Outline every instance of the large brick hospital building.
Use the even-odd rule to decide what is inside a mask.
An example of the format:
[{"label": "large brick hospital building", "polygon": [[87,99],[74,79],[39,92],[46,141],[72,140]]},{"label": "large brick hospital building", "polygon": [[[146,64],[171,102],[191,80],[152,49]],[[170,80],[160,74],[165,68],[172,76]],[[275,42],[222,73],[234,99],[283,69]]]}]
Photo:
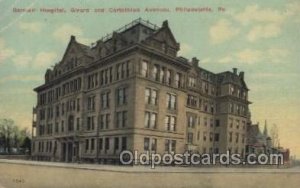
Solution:
[{"label": "large brick hospital building", "polygon": [[100,162],[117,161],[122,150],[136,150],[140,152],[151,151],[159,153],[183,153],[187,151],[199,153],[222,153],[228,150],[233,153],[245,154],[247,127],[250,123],[248,89],[244,79],[244,72],[239,72],[235,69],[218,73],[214,73],[202,68],[201,63],[197,58],[188,59],[177,56],[180,46],[166,21],[159,27],[141,19],[137,19],[99,40],[91,46],[87,46],[78,42],[72,35],[61,61],[45,72],[45,83],[34,89],[37,94],[37,104],[33,111],[33,131],[32,156],[37,160],[63,161],[68,162],[85,161]]}]

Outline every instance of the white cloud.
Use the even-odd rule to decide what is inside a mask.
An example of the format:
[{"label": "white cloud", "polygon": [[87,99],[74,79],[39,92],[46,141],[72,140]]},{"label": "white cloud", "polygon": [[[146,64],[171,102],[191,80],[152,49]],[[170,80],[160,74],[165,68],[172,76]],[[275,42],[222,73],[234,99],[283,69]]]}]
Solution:
[{"label": "white cloud", "polygon": [[223,64],[233,62],[233,58],[230,56],[226,56],[218,60],[219,63],[225,63]]},{"label": "white cloud", "polygon": [[180,48],[179,55],[183,56],[188,54],[192,49],[192,48],[189,44],[183,43],[180,45]]},{"label": "white cloud", "polygon": [[291,53],[288,50],[280,48],[272,48],[268,49],[266,53],[267,53],[268,60],[273,63],[281,63],[285,62],[284,59]]},{"label": "white cloud", "polygon": [[69,40],[71,35],[79,36],[83,35],[81,34],[83,33],[81,28],[74,26],[70,24],[65,24],[61,26],[55,30],[53,34],[54,38],[61,41],[65,43],[65,42]]},{"label": "white cloud", "polygon": [[275,9],[269,8],[263,8],[256,5],[251,5],[246,7],[242,12],[232,15],[235,20],[239,22],[243,25],[251,28],[246,37],[247,37],[248,41],[253,42],[260,40],[258,39],[263,39],[277,37],[282,33],[282,29],[286,21],[290,20],[294,20],[298,19],[300,21],[299,17],[300,3],[293,2],[295,3],[290,3],[285,6],[285,11],[280,11]]},{"label": "white cloud", "polygon": [[0,38],[0,64],[6,60],[8,58],[12,57],[15,53],[15,51],[13,49],[6,47],[6,43],[4,39],[2,38]]},{"label": "white cloud", "polygon": [[230,39],[239,33],[239,29],[235,28],[231,22],[225,19],[220,19],[215,25],[211,26],[210,30],[209,31],[211,41],[213,44],[217,44],[221,43]]},{"label": "white cloud", "polygon": [[252,42],[257,40],[261,38],[269,38],[278,36],[281,32],[281,26],[279,24],[275,24],[271,23],[271,24],[262,25],[254,26],[250,31],[247,36],[247,39]]},{"label": "white cloud", "polygon": [[295,78],[299,76],[298,74],[294,73],[280,73],[264,72],[257,72],[259,73],[254,73],[249,75],[249,77],[251,77],[255,79],[259,78],[263,78],[265,79],[270,78],[268,79],[280,78],[295,77]]},{"label": "white cloud", "polygon": [[54,64],[54,60],[57,58],[57,54],[53,52],[40,52],[35,56],[32,66],[35,68],[39,68],[48,67],[52,64]]},{"label": "white cloud", "polygon": [[270,48],[266,50],[259,50],[251,49],[247,48],[247,49],[242,50],[231,54],[227,56],[223,57],[216,61],[219,63],[232,63],[230,62],[237,63],[244,63],[248,64],[263,63],[284,63],[286,58],[290,53],[288,50],[281,48]]},{"label": "white cloud", "polygon": [[290,18],[291,21],[296,22],[297,25],[300,21],[300,2],[296,2],[295,0],[295,2],[287,3],[286,6],[286,15],[290,17],[294,17],[291,19]]},{"label": "white cloud", "polygon": [[19,28],[22,30],[29,31],[35,33],[39,33],[42,29],[42,23],[38,22],[20,22],[19,24]]},{"label": "white cloud", "polygon": [[275,23],[280,24],[285,20],[286,16],[282,13],[277,10],[276,10],[269,8],[261,8],[257,5],[249,5],[251,6],[247,6],[244,11],[235,15],[234,18],[238,21],[245,25],[249,24],[253,22]]},{"label": "white cloud", "polygon": [[255,63],[260,61],[262,57],[263,53],[261,51],[257,50],[250,49],[246,49],[236,53],[235,56],[238,62],[241,62],[249,64]]},{"label": "white cloud", "polygon": [[83,33],[82,29],[76,26],[69,24],[64,24],[56,29],[53,33],[53,37],[58,40],[65,44],[66,43],[70,40],[70,36],[72,35],[76,36],[76,39],[80,42],[84,44],[91,44],[94,40],[89,38],[83,37]]},{"label": "white cloud", "polygon": [[57,56],[57,54],[53,52],[40,52],[38,53],[34,56],[31,55],[27,52],[17,55],[12,59],[15,64],[16,67],[22,67],[35,68],[35,69],[48,67],[52,64],[54,64],[54,62]]},{"label": "white cloud", "polygon": [[202,64],[209,63],[213,60],[210,58],[205,58],[201,60],[200,59],[200,64],[201,64],[204,63]]},{"label": "white cloud", "polygon": [[26,53],[19,54],[15,56],[13,56],[15,57],[11,60],[15,63],[16,67],[27,67],[30,63],[31,61],[32,63],[32,57],[28,52],[24,52]]},{"label": "white cloud", "polygon": [[7,82],[8,81],[39,81],[43,79],[38,75],[10,75],[2,78],[1,78],[0,82],[3,83]]}]

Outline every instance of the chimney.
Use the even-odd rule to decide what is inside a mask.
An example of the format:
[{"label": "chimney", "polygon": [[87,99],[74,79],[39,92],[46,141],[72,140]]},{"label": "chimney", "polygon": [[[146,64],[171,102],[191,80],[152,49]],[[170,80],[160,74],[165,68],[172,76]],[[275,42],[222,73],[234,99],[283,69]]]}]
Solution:
[{"label": "chimney", "polygon": [[76,41],[76,37],[73,35],[71,35],[71,41]]},{"label": "chimney", "polygon": [[192,64],[193,66],[197,66],[198,68],[199,61],[200,60],[195,57],[193,57],[192,60]]},{"label": "chimney", "polygon": [[242,70],[239,74],[239,76],[243,81],[244,79],[244,72]]},{"label": "chimney", "polygon": [[237,68],[233,68],[233,72],[236,76],[237,74]]},{"label": "chimney", "polygon": [[163,21],[162,27],[168,27],[168,20],[164,20],[166,21]]}]

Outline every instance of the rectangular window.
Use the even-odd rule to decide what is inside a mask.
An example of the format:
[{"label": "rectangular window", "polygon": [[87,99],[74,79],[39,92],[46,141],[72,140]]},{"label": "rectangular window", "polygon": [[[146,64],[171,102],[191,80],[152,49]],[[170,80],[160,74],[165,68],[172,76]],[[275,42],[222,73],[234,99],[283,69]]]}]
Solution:
[{"label": "rectangular window", "polygon": [[80,110],[80,100],[81,99],[77,98],[77,112],[81,111]]},{"label": "rectangular window", "polygon": [[127,88],[119,88],[117,91],[117,101],[118,105],[122,105],[127,103],[127,98],[126,94],[127,96],[126,89]]},{"label": "rectangular window", "polygon": [[119,80],[119,79],[123,78],[122,71],[122,64],[118,64],[117,67],[117,80]]},{"label": "rectangular window", "polygon": [[91,117],[87,117],[87,130],[90,130],[91,128]]},{"label": "rectangular window", "polygon": [[152,72],[152,77],[155,81],[159,81],[160,77],[159,72],[159,66],[158,65],[154,65]]},{"label": "rectangular window", "polygon": [[119,139],[120,138],[116,137],[114,139],[114,148],[115,152],[117,150],[119,150]]},{"label": "rectangular window", "polygon": [[145,151],[149,151],[150,143],[150,138],[146,137],[144,139],[144,149]]},{"label": "rectangular window", "polygon": [[192,115],[189,115],[188,118],[188,127],[193,128],[195,127],[196,121],[196,117]]},{"label": "rectangular window", "polygon": [[156,128],[157,114],[155,113],[149,113],[149,119],[148,123],[147,128]]},{"label": "rectangular window", "polygon": [[239,129],[240,123],[240,121],[238,120],[236,120],[236,128]]},{"label": "rectangular window", "polygon": [[89,97],[88,98],[88,110],[95,110],[95,96],[91,96]]},{"label": "rectangular window", "polygon": [[148,77],[148,62],[144,60],[142,62],[141,75],[145,77]]},{"label": "rectangular window", "polygon": [[168,152],[170,151],[170,141],[171,140],[167,139],[165,141],[165,151]]},{"label": "rectangular window", "polygon": [[64,120],[62,120],[61,123],[61,132],[64,132]]},{"label": "rectangular window", "polygon": [[220,120],[216,119],[218,120],[215,120],[215,126],[218,127],[220,126]]},{"label": "rectangular window", "polygon": [[176,117],[174,116],[166,116],[165,119],[165,130],[170,131],[176,131]]},{"label": "rectangular window", "polygon": [[148,88],[146,88],[145,91],[145,102],[146,104],[157,105],[157,90],[152,89]]},{"label": "rectangular window", "polygon": [[102,94],[101,95],[101,107],[102,109],[109,108],[109,94],[111,93],[107,92]]},{"label": "rectangular window", "polygon": [[214,124],[214,120],[212,119],[210,119],[210,127],[213,127],[214,126],[213,122]]},{"label": "rectangular window", "polygon": [[150,101],[151,97],[151,89],[147,88],[145,90],[145,102],[146,104],[150,104],[150,103],[151,99]]},{"label": "rectangular window", "polygon": [[169,94],[168,92],[167,97],[167,108],[170,110],[175,110],[176,108],[176,95],[172,94]]},{"label": "rectangular window", "polygon": [[181,78],[182,80],[181,76],[182,77],[180,73],[176,73],[175,78],[175,87],[176,87],[180,88],[181,86]]},{"label": "rectangular window", "polygon": [[150,114],[152,113],[148,112],[145,112],[144,122],[144,126],[147,128],[151,127],[150,126]]},{"label": "rectangular window", "polygon": [[174,116],[166,116],[165,119],[165,130],[170,131],[176,131],[176,117]]},{"label": "rectangular window", "polygon": [[78,131],[80,127],[80,118],[77,118],[76,123],[76,130]]},{"label": "rectangular window", "polygon": [[106,151],[109,150],[110,146],[110,139],[109,138],[105,138],[105,149]]},{"label": "rectangular window", "polygon": [[166,73],[166,84],[171,85],[171,70],[167,70]]},{"label": "rectangular window", "polygon": [[95,148],[95,139],[93,139],[95,138],[91,139],[91,150],[94,150]]},{"label": "rectangular window", "polygon": [[99,138],[99,150],[103,150],[103,138]]},{"label": "rectangular window", "polygon": [[145,122],[144,120],[145,124],[145,127],[148,128],[154,128],[152,129],[156,128],[157,115],[156,113],[146,112],[145,113]]},{"label": "rectangular window", "polygon": [[116,127],[119,128],[126,127],[127,125],[127,111],[120,111],[122,112],[117,112],[116,115],[117,116],[116,119]]},{"label": "rectangular window", "polygon": [[109,128],[110,120],[110,114],[106,114],[105,117],[105,128],[108,129]]},{"label": "rectangular window", "polygon": [[236,143],[240,142],[239,141],[239,133],[236,133]]},{"label": "rectangular window", "polygon": [[176,150],[176,140],[174,140],[166,139],[165,142],[165,151],[168,152],[174,152],[175,154]]},{"label": "rectangular window", "polygon": [[57,105],[56,108],[56,117],[59,117],[60,114],[59,109],[59,105]]},{"label": "rectangular window", "polygon": [[108,129],[109,128],[110,118],[110,114],[104,114],[100,115],[100,121],[99,119],[100,123],[100,129],[105,129],[103,128]]},{"label": "rectangular window", "polygon": [[57,121],[55,124],[55,133],[58,133],[59,129],[59,126]]},{"label": "rectangular window", "polygon": [[176,131],[176,117],[172,116],[171,115],[170,127],[170,131]]},{"label": "rectangular window", "polygon": [[210,139],[209,139],[211,143],[213,140],[213,135],[214,135],[211,131],[209,135],[210,135]]},{"label": "rectangular window", "polygon": [[219,141],[219,133],[215,133],[214,141],[217,142]]},{"label": "rectangular window", "polygon": [[85,148],[86,151],[89,150],[89,139],[86,139]]},{"label": "rectangular window", "polygon": [[151,99],[150,104],[155,105],[157,105],[157,90],[152,89],[151,92]]},{"label": "rectangular window", "polygon": [[233,126],[233,119],[231,118],[229,118],[229,125],[231,129]]},{"label": "rectangular window", "polygon": [[188,133],[188,144],[192,144],[193,142],[193,133]]},{"label": "rectangular window", "polygon": [[126,150],[127,148],[127,137],[122,137],[122,150]]},{"label": "rectangular window", "polygon": [[151,151],[156,151],[157,147],[157,139],[153,138],[151,140]]},{"label": "rectangular window", "polygon": [[187,101],[187,105],[193,107],[197,107],[197,97],[192,95],[188,95]]},{"label": "rectangular window", "polygon": [[195,78],[193,77],[189,77],[188,80],[188,86],[191,87],[195,87],[196,85]]},{"label": "rectangular window", "polygon": [[176,140],[172,140],[171,143],[171,152],[174,152],[175,154],[176,150]]}]

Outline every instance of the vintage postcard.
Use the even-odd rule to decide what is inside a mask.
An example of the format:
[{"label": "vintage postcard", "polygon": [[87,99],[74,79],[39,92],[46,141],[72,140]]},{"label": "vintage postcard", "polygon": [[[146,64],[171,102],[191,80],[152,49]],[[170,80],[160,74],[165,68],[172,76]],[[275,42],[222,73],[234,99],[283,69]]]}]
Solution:
[{"label": "vintage postcard", "polygon": [[68,0],[64,1],[28,0],[0,0],[0,188],[77,188],[112,187],[148,188],[167,187],[171,188],[242,187],[261,187],[265,188],[300,187],[300,168],[300,113],[300,65],[300,2],[296,0],[237,1],[203,0]]}]

